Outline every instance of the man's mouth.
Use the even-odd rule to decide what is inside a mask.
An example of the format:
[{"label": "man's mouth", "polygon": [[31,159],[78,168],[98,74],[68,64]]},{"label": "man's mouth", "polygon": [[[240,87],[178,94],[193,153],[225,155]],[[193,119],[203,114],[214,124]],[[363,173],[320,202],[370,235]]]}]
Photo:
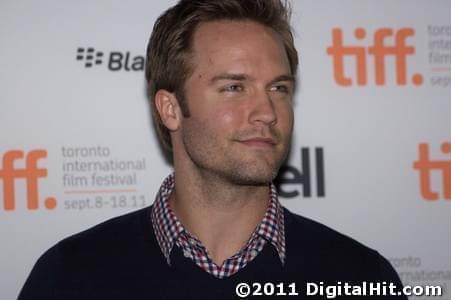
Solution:
[{"label": "man's mouth", "polygon": [[241,143],[245,145],[250,147],[261,148],[271,148],[275,146],[277,144],[275,140],[271,138],[256,137],[254,138],[250,138],[238,141]]}]

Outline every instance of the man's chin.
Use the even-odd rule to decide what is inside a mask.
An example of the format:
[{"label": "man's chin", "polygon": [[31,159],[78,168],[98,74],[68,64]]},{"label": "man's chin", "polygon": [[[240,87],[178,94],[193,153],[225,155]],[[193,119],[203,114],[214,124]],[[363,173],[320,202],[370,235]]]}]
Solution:
[{"label": "man's chin", "polygon": [[267,185],[272,182],[277,175],[278,171],[267,171],[269,170],[249,172],[251,170],[244,170],[241,172],[235,172],[229,176],[229,180],[235,184],[239,185],[262,186]]}]

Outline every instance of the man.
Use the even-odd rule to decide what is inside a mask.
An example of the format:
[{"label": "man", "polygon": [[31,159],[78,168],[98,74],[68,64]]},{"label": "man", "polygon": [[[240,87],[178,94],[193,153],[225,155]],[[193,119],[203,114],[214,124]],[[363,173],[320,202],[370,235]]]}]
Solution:
[{"label": "man", "polygon": [[[289,212],[280,205],[272,182],[288,153],[293,125],[293,110],[292,103],[298,59],[289,25],[287,8],[279,1],[259,0],[228,0],[224,1],[182,0],[157,19],[148,47],[146,72],[153,115],[161,141],[172,153],[174,172],[165,179],[151,207],[116,218],[60,242],[40,258],[21,292],[20,299],[234,299],[247,291],[239,283],[249,283],[251,295],[282,295],[303,297],[308,293],[307,282],[326,285],[367,281],[393,282],[400,287],[399,279],[389,263],[376,252],[324,226]],[[266,283],[273,284],[278,289],[262,288]]]}]

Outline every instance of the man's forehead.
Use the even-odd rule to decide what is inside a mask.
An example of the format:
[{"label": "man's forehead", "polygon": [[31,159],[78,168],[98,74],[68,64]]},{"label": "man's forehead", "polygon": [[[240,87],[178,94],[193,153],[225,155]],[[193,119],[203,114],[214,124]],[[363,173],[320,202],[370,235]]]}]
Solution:
[{"label": "man's forehead", "polygon": [[289,69],[289,62],[281,39],[275,31],[268,27],[253,21],[242,21],[222,20],[202,23],[197,28],[193,37],[193,59],[194,67],[209,68],[213,66],[222,65],[225,69],[220,72],[230,71],[234,73],[247,73],[248,66],[254,68],[256,63],[268,65],[273,64],[278,70],[276,75],[281,75],[287,73]]},{"label": "man's forehead", "polygon": [[243,36],[248,34],[253,35],[258,35],[259,37],[278,38],[277,33],[271,28],[252,20],[229,20],[226,19],[222,20],[218,20],[202,22],[197,25],[194,34],[194,42],[203,40],[204,39],[208,39],[211,41],[225,41],[232,42],[235,40],[241,40]]}]

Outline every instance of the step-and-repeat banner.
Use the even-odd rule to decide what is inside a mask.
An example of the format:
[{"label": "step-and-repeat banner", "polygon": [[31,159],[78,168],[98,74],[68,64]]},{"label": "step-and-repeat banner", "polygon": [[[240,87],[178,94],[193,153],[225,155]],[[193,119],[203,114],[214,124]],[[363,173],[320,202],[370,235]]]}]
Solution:
[{"label": "step-and-repeat banner", "polygon": [[[315,219],[344,233],[379,251],[391,261],[405,285],[441,285],[446,293],[451,284],[451,2],[443,0],[325,1],[293,1],[293,25],[301,61],[299,79],[300,87],[295,100],[295,132],[290,159],[281,171],[279,188],[283,204],[297,213]],[[146,44],[155,19],[175,1],[6,1],[0,4],[0,299],[14,299],[37,258],[49,247],[64,237],[107,219],[151,204],[160,182],[171,170],[156,142],[146,98],[143,69]],[[448,293],[440,299],[451,299]]]}]

